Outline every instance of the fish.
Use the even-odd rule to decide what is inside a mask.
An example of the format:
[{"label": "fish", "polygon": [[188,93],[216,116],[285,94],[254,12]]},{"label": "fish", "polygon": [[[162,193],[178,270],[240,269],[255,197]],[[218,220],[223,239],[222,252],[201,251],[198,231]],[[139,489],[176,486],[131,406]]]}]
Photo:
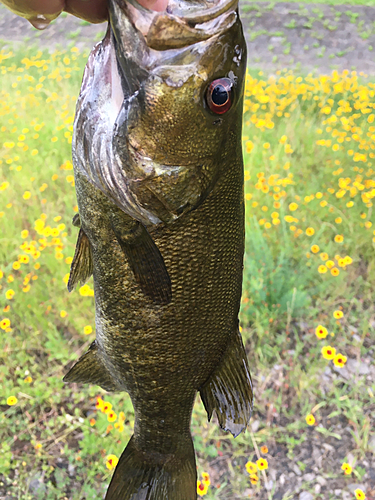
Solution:
[{"label": "fish", "polygon": [[79,231],[68,283],[69,292],[94,276],[96,338],[87,351],[65,375],[64,382],[97,384],[108,392],[128,392],[134,408],[134,433],[120,457],[106,494],[105,500],[192,500],[197,498],[197,478],[195,454],[190,428],[193,406],[198,392],[210,422],[214,412],[222,429],[236,436],[246,429],[253,407],[252,381],[238,320],[242,289],[244,242],[244,205],[243,162],[241,140],[244,86],[246,69],[246,47],[236,0],[170,0],[165,12],[148,11],[135,1],[110,0],[108,28],[104,39],[95,46],[88,59],[76,108],[72,148],[78,211],[72,222]]}]

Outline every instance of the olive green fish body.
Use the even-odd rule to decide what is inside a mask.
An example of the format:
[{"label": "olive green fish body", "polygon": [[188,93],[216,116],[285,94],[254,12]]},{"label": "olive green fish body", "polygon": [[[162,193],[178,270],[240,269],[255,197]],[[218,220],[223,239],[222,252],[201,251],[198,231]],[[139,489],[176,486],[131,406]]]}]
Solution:
[{"label": "olive green fish body", "polygon": [[[196,498],[196,467],[190,431],[191,414],[196,392],[199,390],[210,419],[215,410],[222,428],[236,435],[245,428],[252,410],[252,386],[245,353],[238,329],[238,315],[241,295],[244,240],[243,166],[241,145],[242,103],[245,61],[241,59],[238,47],[243,41],[241,25],[229,2],[229,14],[219,22],[221,31],[199,47],[199,69],[194,70],[194,50],[182,57],[184,63],[175,67],[163,66],[152,73],[145,62],[139,71],[118,34],[117,18],[111,20],[112,28],[89,62],[77,110],[73,151],[79,217],[74,222],[80,229],[68,289],[85,280],[93,273],[96,311],[96,339],[88,351],[67,374],[66,381],[95,383],[108,390],[129,392],[135,411],[134,435],[120,459],[107,494],[106,500],[192,500]],[[165,54],[176,41],[168,35],[169,23],[176,29],[173,18],[161,23],[166,28],[158,38],[152,31],[160,20],[153,21],[147,41]],[[113,82],[120,79],[121,58],[128,54],[129,69],[118,95]],[[178,28],[189,44],[199,33],[179,22]],[[223,95],[213,95],[213,104],[207,101],[207,89],[212,81]],[[184,79],[185,83],[170,84],[168,70]],[[226,113],[220,106],[228,105],[222,97],[229,94],[233,100]],[[95,79],[101,83],[102,94],[108,97],[101,102]],[[105,69],[101,73],[94,66],[98,60]],[[133,29],[125,20],[121,30]],[[214,54],[219,55],[223,62],[212,60]],[[121,2],[112,2],[114,12]],[[192,68],[185,69],[190,57]],[[118,49],[114,60],[113,45]],[[223,89],[227,84],[234,92]]]}]

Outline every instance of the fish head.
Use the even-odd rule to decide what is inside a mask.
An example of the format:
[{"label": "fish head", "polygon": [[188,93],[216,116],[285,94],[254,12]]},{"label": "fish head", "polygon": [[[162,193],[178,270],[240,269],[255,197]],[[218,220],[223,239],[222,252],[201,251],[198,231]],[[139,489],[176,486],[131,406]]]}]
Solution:
[{"label": "fish head", "polygon": [[[227,155],[229,143],[234,140],[233,133],[240,128],[242,113],[242,98],[246,59],[244,39],[235,1],[228,1],[192,3],[188,2],[169,3],[168,12],[160,13],[150,12],[136,5],[118,0],[112,3],[112,16],[117,20],[112,25],[116,40],[122,74],[127,76],[124,87],[124,95],[128,94],[124,112],[120,113],[116,123],[115,142],[128,178],[132,180],[132,191],[144,208],[153,210],[161,220],[168,222],[197,207],[211,191],[220,173],[227,163],[222,160]],[[128,48],[133,46],[136,39],[137,54]]]},{"label": "fish head", "polygon": [[237,0],[190,1],[182,0],[171,0],[165,12],[154,12],[141,7],[135,0],[110,0],[110,31],[107,35],[107,45],[115,56],[118,65],[112,73],[110,98],[116,101],[116,119],[112,125],[111,164],[111,195],[120,207],[144,223],[172,222],[183,214],[198,207],[213,189],[223,169],[227,168],[230,158],[241,139],[243,86],[246,68],[246,47],[237,8]]}]

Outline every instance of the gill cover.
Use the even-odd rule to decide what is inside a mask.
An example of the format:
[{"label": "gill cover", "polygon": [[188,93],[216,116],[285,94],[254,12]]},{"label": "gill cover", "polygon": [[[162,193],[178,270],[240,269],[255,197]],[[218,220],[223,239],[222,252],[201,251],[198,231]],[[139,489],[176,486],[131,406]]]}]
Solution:
[{"label": "gill cover", "polygon": [[241,96],[246,58],[242,31],[237,12],[237,0],[220,0],[213,2],[170,1],[167,12],[148,11],[136,3],[123,0],[110,0],[110,22],[106,36],[91,52],[85,71],[80,95],[77,104],[73,141],[73,157],[75,168],[108,197],[123,211],[146,226],[172,221],[198,206],[212,190],[218,177],[219,155],[225,154],[226,127],[219,127],[224,119],[229,125],[237,103],[232,101],[229,111],[219,118],[211,113],[204,95],[211,82],[218,78],[225,78],[236,89],[235,96]]}]

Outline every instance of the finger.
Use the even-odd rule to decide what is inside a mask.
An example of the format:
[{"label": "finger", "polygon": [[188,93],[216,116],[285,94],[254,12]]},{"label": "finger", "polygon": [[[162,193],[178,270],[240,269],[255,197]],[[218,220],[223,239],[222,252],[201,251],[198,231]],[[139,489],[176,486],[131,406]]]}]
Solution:
[{"label": "finger", "polygon": [[106,21],[108,18],[107,0],[66,0],[66,5],[64,10],[78,17],[86,20],[92,23],[100,23]]},{"label": "finger", "polygon": [[7,7],[15,13],[25,18],[35,27],[39,29],[43,29],[54,19],[60,14],[64,6],[64,0],[17,0],[17,3],[13,0],[1,0]]},{"label": "finger", "polygon": [[148,9],[160,12],[166,10],[166,8],[168,4],[168,0],[138,0],[138,3],[144,7]]}]

